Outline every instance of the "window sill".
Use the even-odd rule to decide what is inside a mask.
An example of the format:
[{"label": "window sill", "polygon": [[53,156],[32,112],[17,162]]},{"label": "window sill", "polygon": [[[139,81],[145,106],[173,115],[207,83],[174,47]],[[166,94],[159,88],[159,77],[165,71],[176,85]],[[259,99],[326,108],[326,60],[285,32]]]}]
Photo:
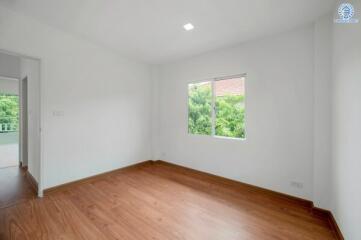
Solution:
[{"label": "window sill", "polygon": [[244,141],[247,139],[245,138],[237,138],[231,137],[217,136],[210,136],[217,139],[235,140],[238,141]]},{"label": "window sill", "polygon": [[231,140],[240,141],[246,141],[246,138],[240,138],[228,137],[222,136],[210,135],[194,134],[188,133],[189,136],[204,137],[212,138],[217,139]]}]

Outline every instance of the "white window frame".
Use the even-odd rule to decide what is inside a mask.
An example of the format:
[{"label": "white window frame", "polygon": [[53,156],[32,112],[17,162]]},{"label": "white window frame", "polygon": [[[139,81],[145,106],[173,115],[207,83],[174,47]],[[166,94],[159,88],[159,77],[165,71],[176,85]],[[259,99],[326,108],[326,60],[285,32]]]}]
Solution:
[{"label": "white window frame", "polygon": [[[223,139],[242,140],[246,140],[246,136],[245,138],[238,138],[222,136],[217,136],[215,132],[216,128],[216,103],[215,86],[215,82],[218,81],[231,79],[236,78],[244,78],[245,82],[247,78],[247,74],[243,73],[245,74],[229,75],[227,76],[208,79],[203,80],[194,82],[189,82],[187,85],[187,130],[189,135],[211,136],[211,137]],[[211,85],[212,92],[211,111],[212,109],[211,116],[211,135],[199,134],[194,134],[189,132],[189,107],[188,103],[189,99],[189,85],[192,84],[202,83],[203,82],[209,82]],[[248,91],[245,91],[245,106],[247,105],[246,102],[246,92]],[[246,107],[245,109],[245,116],[246,116],[247,116],[246,111]],[[244,126],[247,126],[246,122]],[[246,117],[245,118],[244,121],[246,121]],[[246,85],[245,83],[245,87],[246,89]]]}]

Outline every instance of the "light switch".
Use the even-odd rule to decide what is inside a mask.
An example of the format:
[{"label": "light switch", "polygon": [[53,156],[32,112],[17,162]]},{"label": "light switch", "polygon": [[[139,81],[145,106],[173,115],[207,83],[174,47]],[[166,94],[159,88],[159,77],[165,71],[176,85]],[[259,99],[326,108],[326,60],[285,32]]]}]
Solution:
[{"label": "light switch", "polygon": [[53,111],[53,116],[56,117],[60,117],[64,116],[64,111],[56,110],[57,111]]}]

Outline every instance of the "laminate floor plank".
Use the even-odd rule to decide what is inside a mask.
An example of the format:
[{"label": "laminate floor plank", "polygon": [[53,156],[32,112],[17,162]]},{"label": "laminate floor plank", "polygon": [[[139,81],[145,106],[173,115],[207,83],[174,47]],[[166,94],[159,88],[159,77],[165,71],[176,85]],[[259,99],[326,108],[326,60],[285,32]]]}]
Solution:
[{"label": "laminate floor plank", "polygon": [[[252,210],[256,209],[261,212],[265,211],[269,213],[274,212],[275,214],[280,213],[287,213],[287,219],[291,219],[290,215],[298,219],[301,218],[308,221],[321,227],[328,227],[328,223],[324,221],[324,219],[318,217],[311,214],[309,209],[300,208],[299,206],[294,204],[290,206],[287,202],[283,202],[278,199],[271,199],[267,198],[259,199],[253,199],[254,195],[247,196],[248,194],[238,189],[228,189],[224,186],[209,186],[211,185],[204,186],[200,186],[194,183],[190,184],[186,182],[186,178],[183,176],[179,176],[173,171],[170,175],[167,169],[163,174],[159,172],[160,167],[157,167],[157,174],[162,176],[163,178],[172,180],[180,184],[196,190],[198,197],[201,193],[207,196],[205,200],[209,199],[221,201],[225,205],[232,206],[242,210],[248,209],[248,207]],[[154,170],[149,173],[154,175]],[[156,180],[160,182],[162,180]],[[267,202],[268,200],[271,204]]]},{"label": "laminate floor plank", "polygon": [[294,200],[268,193],[263,192],[249,186],[225,181],[210,176],[197,173],[171,165],[157,163],[148,163],[91,179],[84,182],[63,187],[48,193],[43,199],[30,199],[5,208],[0,209],[0,240],[38,240],[62,239],[71,240],[75,239],[98,240],[166,240],[170,239],[175,240],[288,240],[323,240],[336,239],[334,233],[325,219],[312,213],[309,207]]},{"label": "laminate floor plank", "polygon": [[13,166],[15,167],[0,168],[0,209],[3,208],[8,207],[17,203],[31,199],[36,198],[36,194],[28,181],[27,181],[25,176],[26,170],[23,169],[17,166]]},{"label": "laminate floor plank", "polygon": [[[299,218],[292,218],[283,212],[280,214],[269,209],[261,205],[257,205],[250,201],[241,201],[235,198],[231,199],[229,195],[224,195],[218,196],[217,192],[209,194],[209,191],[203,191],[203,189],[198,189],[193,197],[191,194],[193,187],[186,187],[181,185],[173,189],[181,190],[181,194],[173,193],[168,195],[168,197],[176,197],[172,199],[167,200],[175,203],[177,199],[187,196],[193,201],[188,202],[183,200],[182,205],[194,204],[187,209],[203,209],[203,215],[215,213],[208,219],[217,219],[217,216],[221,215],[223,216],[222,221],[233,219],[233,222],[241,223],[245,223],[249,228],[253,226],[266,226],[270,229],[281,230],[284,228],[284,232],[278,233],[276,239],[280,239],[280,236],[291,234],[293,239],[298,239],[296,235],[297,231],[292,230],[304,227],[305,233],[310,232],[311,236],[318,235],[318,229],[322,232],[325,231],[330,234],[327,222],[323,222],[321,227],[307,222],[299,221]],[[150,186],[149,190],[156,194],[156,184],[160,184],[163,180],[157,179],[154,184],[150,178],[146,181]],[[306,235],[301,235],[299,239],[314,239],[308,236],[309,234],[305,234]],[[269,239],[270,235],[268,231],[266,236],[262,239]],[[160,190],[166,188],[166,186],[161,186]],[[132,182],[133,177],[130,178],[128,182]],[[137,173],[138,178],[142,173]],[[319,235],[317,239],[323,239]],[[163,196],[158,196],[159,198],[163,198]],[[173,172],[171,176],[175,176]],[[144,181],[143,185],[147,185]],[[212,212],[208,210],[212,208]],[[179,184],[176,181],[175,184]],[[218,213],[217,210],[221,210]]]}]

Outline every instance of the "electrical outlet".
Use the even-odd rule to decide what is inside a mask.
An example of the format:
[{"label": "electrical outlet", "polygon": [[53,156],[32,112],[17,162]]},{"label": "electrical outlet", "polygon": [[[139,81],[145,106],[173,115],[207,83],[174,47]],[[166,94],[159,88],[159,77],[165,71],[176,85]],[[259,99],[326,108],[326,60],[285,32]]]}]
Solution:
[{"label": "electrical outlet", "polygon": [[291,184],[291,186],[295,188],[302,189],[303,187],[303,183],[301,182],[292,181]]}]

